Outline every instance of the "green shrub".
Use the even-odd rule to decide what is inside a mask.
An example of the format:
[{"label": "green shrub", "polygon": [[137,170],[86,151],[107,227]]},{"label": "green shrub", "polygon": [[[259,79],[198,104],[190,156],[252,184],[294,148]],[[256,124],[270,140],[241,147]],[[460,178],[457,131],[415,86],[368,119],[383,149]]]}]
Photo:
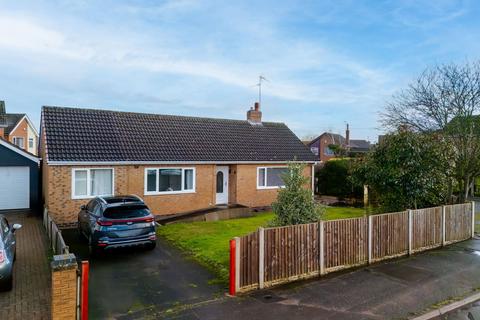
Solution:
[{"label": "green shrub", "polygon": [[285,186],[278,193],[277,200],[272,205],[275,216],[272,222],[272,225],[277,226],[282,226],[309,223],[319,221],[324,212],[324,208],[316,204],[314,201],[311,190],[307,187],[310,180],[303,175],[305,164],[295,163],[290,163],[288,172],[282,176]]},{"label": "green shrub", "polygon": [[357,185],[352,184],[351,174],[352,160],[350,159],[339,159],[337,160],[331,160],[325,163],[325,164],[318,172],[318,189],[319,193],[326,195],[334,196],[342,198],[352,196],[360,199],[363,195],[363,189]]}]

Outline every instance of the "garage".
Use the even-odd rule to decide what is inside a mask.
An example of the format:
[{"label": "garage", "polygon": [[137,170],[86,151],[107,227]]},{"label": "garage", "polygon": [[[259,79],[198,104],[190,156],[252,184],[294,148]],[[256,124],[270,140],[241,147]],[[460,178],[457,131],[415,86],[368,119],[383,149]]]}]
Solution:
[{"label": "garage", "polygon": [[0,212],[23,209],[37,210],[39,206],[39,162],[39,158],[0,138]]}]

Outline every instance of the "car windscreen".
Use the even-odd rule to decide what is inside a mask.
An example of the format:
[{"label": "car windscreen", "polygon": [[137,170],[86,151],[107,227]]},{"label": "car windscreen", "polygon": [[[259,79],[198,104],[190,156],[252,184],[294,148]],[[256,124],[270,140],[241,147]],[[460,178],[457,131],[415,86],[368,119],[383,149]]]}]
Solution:
[{"label": "car windscreen", "polygon": [[123,206],[113,207],[108,208],[104,211],[103,216],[108,219],[125,219],[140,218],[148,216],[150,212],[146,206],[142,205],[127,205]]}]

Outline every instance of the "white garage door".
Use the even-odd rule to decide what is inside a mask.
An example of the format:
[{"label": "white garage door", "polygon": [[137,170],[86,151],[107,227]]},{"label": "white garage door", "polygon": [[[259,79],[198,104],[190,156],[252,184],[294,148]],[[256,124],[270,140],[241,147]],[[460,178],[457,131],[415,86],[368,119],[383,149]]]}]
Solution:
[{"label": "white garage door", "polygon": [[29,208],[30,186],[29,171],[29,167],[0,167],[0,210],[11,209],[18,209]]}]

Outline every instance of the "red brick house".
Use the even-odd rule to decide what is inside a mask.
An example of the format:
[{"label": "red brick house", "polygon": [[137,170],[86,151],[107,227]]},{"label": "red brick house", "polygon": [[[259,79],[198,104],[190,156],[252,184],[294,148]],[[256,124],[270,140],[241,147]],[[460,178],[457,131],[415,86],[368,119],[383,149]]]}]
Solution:
[{"label": "red brick house", "polygon": [[37,155],[38,134],[33,124],[26,114],[22,113],[6,113],[6,109],[4,101],[0,101],[0,138],[6,140],[24,150],[32,154]]},{"label": "red brick house", "polygon": [[238,204],[251,207],[268,206],[275,200],[278,189],[283,185],[281,175],[286,169],[287,163],[295,159],[308,164],[304,174],[311,179],[315,158],[309,150],[284,123],[263,122],[261,112],[257,103],[247,114],[247,120],[234,120],[191,117],[59,107],[43,107],[42,112],[40,150],[43,161],[43,196],[45,205],[57,223],[65,225],[77,222],[78,208],[97,195],[124,194],[136,194],[143,198],[154,214],[165,215],[209,208],[226,204]]},{"label": "red brick house", "polygon": [[341,136],[343,135],[328,132],[324,132],[319,136],[308,143],[307,144],[311,151],[315,156],[317,161],[323,163],[336,157],[336,156],[329,146],[334,145],[342,147],[347,152],[350,154],[367,153],[372,147],[369,141],[364,140],[350,139],[350,131],[347,123],[346,137]]}]

